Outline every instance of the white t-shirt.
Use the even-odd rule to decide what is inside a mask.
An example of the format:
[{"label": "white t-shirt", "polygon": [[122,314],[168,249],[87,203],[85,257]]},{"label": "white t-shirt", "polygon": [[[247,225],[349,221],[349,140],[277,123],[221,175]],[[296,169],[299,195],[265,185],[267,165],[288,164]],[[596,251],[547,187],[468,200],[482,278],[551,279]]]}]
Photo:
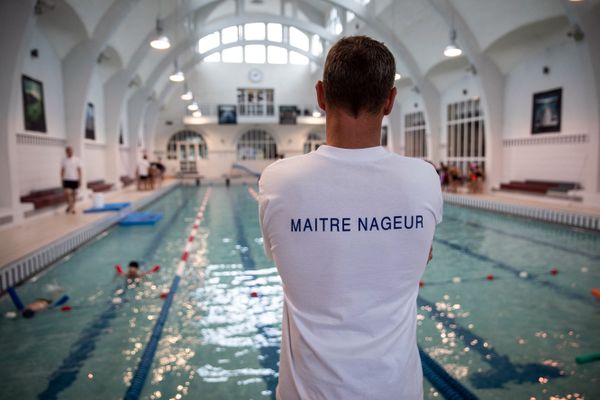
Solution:
[{"label": "white t-shirt", "polygon": [[138,174],[141,176],[148,176],[150,164],[146,159],[140,159],[138,162]]},{"label": "white t-shirt", "polygon": [[74,156],[64,158],[61,165],[64,172],[63,176],[63,180],[75,181],[79,181],[78,169],[81,168],[81,163],[79,159]]},{"label": "white t-shirt", "polygon": [[422,399],[422,371],[416,340],[416,300],[419,280],[424,272],[436,224],[441,222],[443,203],[438,175],[432,165],[421,160],[399,156],[379,147],[360,149],[343,149],[324,145],[312,153],[278,161],[265,169],[260,180],[260,218],[266,254],[273,258],[283,282],[284,300],[279,380],[276,398],[285,400],[306,399],[314,400],[325,399]]}]

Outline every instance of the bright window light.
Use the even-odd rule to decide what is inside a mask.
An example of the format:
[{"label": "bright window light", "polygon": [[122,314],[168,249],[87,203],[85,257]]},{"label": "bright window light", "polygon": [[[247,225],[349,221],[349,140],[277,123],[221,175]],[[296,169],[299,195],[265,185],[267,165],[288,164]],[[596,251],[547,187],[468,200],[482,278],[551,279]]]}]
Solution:
[{"label": "bright window light", "polygon": [[220,62],[221,60],[221,54],[218,52],[214,52],[216,53],[211,54],[203,59],[206,62]]},{"label": "bright window light", "polygon": [[319,56],[323,53],[323,47],[319,36],[317,35],[313,35],[311,39],[311,54],[318,57]]},{"label": "bright window light", "polygon": [[219,32],[215,32],[211,34],[209,34],[200,39],[198,43],[198,50],[201,54],[206,52],[219,46]]},{"label": "bright window light", "polygon": [[287,64],[287,49],[281,47],[275,46],[268,46],[268,63],[271,64]]},{"label": "bright window light", "polygon": [[303,65],[307,65],[309,62],[309,58],[302,54],[298,53],[294,51],[290,51],[289,54],[290,64]]},{"label": "bright window light", "polygon": [[277,23],[269,23],[267,26],[267,36],[269,41],[276,42],[282,42],[283,35],[282,34],[282,25]]},{"label": "bright window light", "polygon": [[236,47],[228,48],[229,49],[224,49],[222,52],[222,61],[226,63],[242,63],[243,61],[243,49],[240,45]]},{"label": "bright window light", "polygon": [[309,39],[307,35],[298,29],[294,27],[289,27],[289,42],[291,46],[296,47],[302,50],[307,51],[309,50]]},{"label": "bright window light", "polygon": [[266,59],[265,50],[265,45],[245,45],[245,63],[265,63]]},{"label": "bright window light", "polygon": [[238,41],[238,26],[229,26],[231,27],[224,28],[221,32],[221,38],[222,44],[227,44],[232,43]]},{"label": "bright window light", "polygon": [[244,36],[245,40],[265,40],[265,23],[250,23],[244,25]]},{"label": "bright window light", "polygon": [[350,11],[346,11],[346,21],[349,22],[350,22],[355,19],[355,15],[354,13]]}]

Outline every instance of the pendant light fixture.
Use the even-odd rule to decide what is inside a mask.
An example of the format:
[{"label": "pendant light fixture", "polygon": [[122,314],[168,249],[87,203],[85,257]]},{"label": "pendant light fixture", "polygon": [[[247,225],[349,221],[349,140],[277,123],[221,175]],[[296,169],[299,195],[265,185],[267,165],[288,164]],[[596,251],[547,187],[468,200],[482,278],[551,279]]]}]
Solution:
[{"label": "pendant light fixture", "polygon": [[170,48],[171,46],[169,38],[163,34],[163,30],[161,22],[159,18],[157,18],[156,23],[156,32],[153,38],[151,39],[150,44],[151,47],[158,50],[165,50]]},{"label": "pendant light fixture", "polygon": [[194,101],[188,105],[187,108],[190,111],[194,111],[194,112],[199,110],[199,107],[196,101]]},{"label": "pendant light fixture", "polygon": [[184,88],[184,91],[181,96],[181,99],[185,101],[189,101],[193,100],[193,92],[188,89],[187,84]]},{"label": "pendant light fixture", "polygon": [[462,49],[458,46],[456,41],[457,37],[457,33],[455,28],[454,15],[454,9],[451,5],[449,0],[447,2],[448,6],[451,10],[451,23],[450,38],[450,42],[444,50],[444,55],[449,58],[460,56],[462,53]]},{"label": "pendant light fixture", "polygon": [[173,82],[183,82],[185,79],[183,72],[179,69],[178,64],[176,59],[174,62],[174,72],[169,76],[169,80]]},{"label": "pendant light fixture", "polygon": [[202,112],[199,110],[197,110],[193,112],[192,115],[195,118],[200,118],[202,116]]}]

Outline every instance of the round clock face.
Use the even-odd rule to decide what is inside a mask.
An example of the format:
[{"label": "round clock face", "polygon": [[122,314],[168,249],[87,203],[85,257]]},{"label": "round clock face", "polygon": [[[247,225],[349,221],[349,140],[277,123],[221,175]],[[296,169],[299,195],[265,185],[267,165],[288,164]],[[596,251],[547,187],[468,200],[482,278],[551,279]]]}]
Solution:
[{"label": "round clock face", "polygon": [[250,70],[248,76],[250,81],[256,83],[261,81],[263,77],[263,75],[262,71],[256,68],[254,68]]}]

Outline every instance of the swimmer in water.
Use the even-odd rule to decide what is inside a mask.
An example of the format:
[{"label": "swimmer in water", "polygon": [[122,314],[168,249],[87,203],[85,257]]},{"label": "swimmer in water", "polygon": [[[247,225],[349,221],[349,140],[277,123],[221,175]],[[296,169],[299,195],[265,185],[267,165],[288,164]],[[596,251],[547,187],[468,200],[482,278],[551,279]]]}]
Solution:
[{"label": "swimmer in water", "polygon": [[135,281],[139,280],[145,276],[159,271],[160,267],[155,265],[150,271],[140,272],[139,265],[138,261],[130,261],[126,272],[122,271],[121,267],[117,265],[117,274],[123,276],[129,280]]},{"label": "swimmer in water", "polygon": [[21,314],[25,318],[32,318],[36,312],[42,311],[48,309],[52,303],[52,300],[44,298],[38,298],[33,302],[29,304],[23,309]]}]

